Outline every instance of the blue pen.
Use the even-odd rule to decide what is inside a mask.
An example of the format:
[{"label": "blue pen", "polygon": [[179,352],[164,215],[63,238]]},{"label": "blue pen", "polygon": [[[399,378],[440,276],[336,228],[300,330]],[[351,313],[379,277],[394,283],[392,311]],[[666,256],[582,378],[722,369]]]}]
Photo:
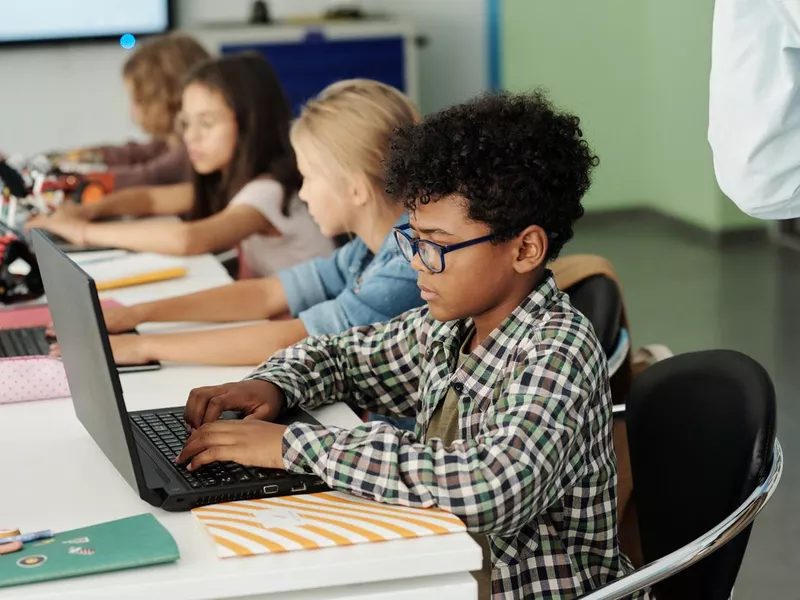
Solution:
[{"label": "blue pen", "polygon": [[51,530],[44,530],[42,531],[26,533],[10,537],[0,538],[0,544],[10,543],[19,541],[25,543],[43,539],[48,539],[53,537],[53,534]]}]

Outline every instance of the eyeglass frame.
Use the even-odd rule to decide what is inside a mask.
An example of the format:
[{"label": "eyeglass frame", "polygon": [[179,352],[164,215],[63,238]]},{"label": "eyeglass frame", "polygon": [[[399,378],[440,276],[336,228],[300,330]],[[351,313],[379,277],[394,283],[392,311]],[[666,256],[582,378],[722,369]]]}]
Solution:
[{"label": "eyeglass frame", "polygon": [[[413,257],[419,254],[421,262],[431,273],[438,274],[443,272],[446,268],[445,255],[453,251],[487,242],[498,238],[499,234],[490,234],[455,244],[445,245],[429,240],[424,240],[410,236],[405,232],[411,228],[411,224],[407,223],[393,228],[395,235],[395,240],[403,256],[410,263],[413,259]],[[435,247],[440,255],[442,269],[437,271],[432,269],[424,260],[417,247],[422,243]],[[396,234],[403,236],[412,245],[412,254],[411,258],[406,258]]]}]

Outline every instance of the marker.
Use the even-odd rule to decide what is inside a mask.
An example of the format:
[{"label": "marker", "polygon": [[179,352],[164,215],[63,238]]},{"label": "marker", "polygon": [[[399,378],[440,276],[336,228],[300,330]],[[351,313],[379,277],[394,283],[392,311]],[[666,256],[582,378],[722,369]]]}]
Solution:
[{"label": "marker", "polygon": [[5,538],[17,536],[21,533],[19,529],[0,529],[0,539]]},{"label": "marker", "polygon": [[0,538],[0,544],[5,544],[15,542],[21,542],[25,543],[43,539],[48,539],[53,537],[53,534],[51,530],[44,530],[42,531],[26,533],[14,536]]}]

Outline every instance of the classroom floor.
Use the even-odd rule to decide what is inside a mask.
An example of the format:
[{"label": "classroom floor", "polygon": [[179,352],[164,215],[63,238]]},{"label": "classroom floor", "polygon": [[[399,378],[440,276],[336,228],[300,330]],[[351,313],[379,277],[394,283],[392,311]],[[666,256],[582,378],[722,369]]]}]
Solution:
[{"label": "classroom floor", "polygon": [[565,247],[565,254],[591,252],[610,258],[622,279],[634,346],[650,343],[664,343],[676,353],[702,349],[725,348],[740,350],[762,363],[772,376],[778,399],[778,435],[784,450],[785,466],[779,488],[756,522],[736,587],[735,598],[796,598],[800,557],[800,400],[800,251],[785,249],[766,241],[740,242],[722,249],[653,217],[632,217],[616,223],[589,220],[577,226],[575,238]]}]

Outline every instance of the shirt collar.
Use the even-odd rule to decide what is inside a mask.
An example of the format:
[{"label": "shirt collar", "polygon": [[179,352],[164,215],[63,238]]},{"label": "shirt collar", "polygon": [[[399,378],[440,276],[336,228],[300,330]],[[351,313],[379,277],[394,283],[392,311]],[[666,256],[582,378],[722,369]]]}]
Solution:
[{"label": "shirt collar", "polygon": [[[551,309],[557,297],[561,293],[550,270],[546,270],[542,281],[488,337],[479,345],[495,356],[500,356],[507,350],[506,343],[509,339],[521,339],[529,336],[530,329],[535,327],[544,313]],[[444,322],[434,327],[432,334],[431,347],[440,346],[445,349],[448,360],[456,355],[460,348],[460,344],[464,337],[474,325],[473,319],[468,319]]]}]

